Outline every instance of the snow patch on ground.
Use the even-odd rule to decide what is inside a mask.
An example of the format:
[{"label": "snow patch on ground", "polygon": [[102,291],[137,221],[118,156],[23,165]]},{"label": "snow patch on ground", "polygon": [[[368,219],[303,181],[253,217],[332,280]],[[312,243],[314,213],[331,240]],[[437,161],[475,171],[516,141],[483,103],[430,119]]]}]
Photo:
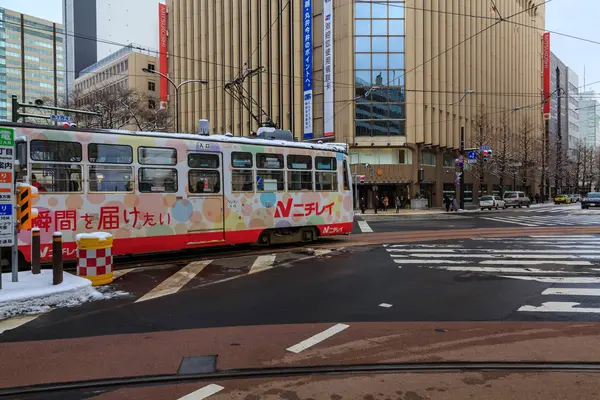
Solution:
[{"label": "snow patch on ground", "polygon": [[44,313],[56,308],[69,307],[74,307],[86,302],[109,299],[127,295],[127,292],[117,291],[109,287],[98,289],[92,287],[88,279],[78,277],[68,273],[63,274],[63,283],[56,285],[52,285],[52,270],[42,270],[40,274],[34,275],[29,271],[19,273],[19,282],[11,282],[10,273],[2,274],[3,287],[0,291],[0,320],[27,314],[37,314]]}]

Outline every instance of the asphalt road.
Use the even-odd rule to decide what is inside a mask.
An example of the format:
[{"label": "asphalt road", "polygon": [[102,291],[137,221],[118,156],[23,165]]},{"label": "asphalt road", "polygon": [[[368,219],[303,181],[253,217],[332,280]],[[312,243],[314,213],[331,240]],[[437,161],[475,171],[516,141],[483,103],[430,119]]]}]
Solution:
[{"label": "asphalt road", "polygon": [[465,212],[454,212],[434,214],[414,214],[384,215],[380,214],[358,215],[355,222],[354,233],[363,233],[370,230],[374,232],[391,232],[407,230],[467,229],[480,228],[501,228],[522,226],[527,227],[552,226],[600,226],[600,210],[594,209],[582,210],[580,204],[560,205],[549,204],[542,207],[535,206],[530,208],[509,208],[505,210],[469,210]]},{"label": "asphalt road", "polygon": [[[95,355],[111,353],[110,361],[116,365],[95,364],[90,370],[106,367],[109,374],[131,364],[149,375],[155,373],[158,364],[156,352],[170,359],[170,368],[179,363],[178,351],[188,355],[217,354],[221,357],[254,336],[261,345],[249,352],[245,347],[231,359],[239,363],[260,360],[268,365],[272,357],[296,342],[303,352],[304,339],[314,341],[308,347],[320,348],[320,342],[306,337],[333,329],[332,338],[338,337],[334,353],[319,359],[323,362],[355,354],[358,341],[391,335],[390,329],[404,329],[419,340],[428,332],[446,332],[447,324],[485,324],[464,328],[464,336],[470,337],[491,322],[494,333],[503,326],[540,332],[539,323],[569,323],[568,328],[600,320],[600,234],[573,233],[552,235],[571,220],[590,226],[600,225],[600,215],[580,213],[577,206],[553,206],[544,209],[510,210],[429,216],[425,219],[385,217],[357,219],[362,238],[369,236],[395,237],[385,232],[437,229],[444,230],[473,227],[498,229],[499,237],[439,240],[411,240],[359,246],[352,246],[352,238],[330,248],[306,248],[300,251],[218,259],[179,264],[143,266],[119,272],[115,282],[102,290],[112,298],[47,311],[37,315],[0,320],[0,352],[8,355],[0,364],[8,372],[0,380],[0,387],[29,381],[20,374],[19,365],[24,369],[41,368],[31,379],[42,379],[53,370],[47,363],[65,363],[79,379],[90,379],[77,364],[90,365],[83,353],[97,348]],[[350,340],[340,333],[348,329],[369,324],[386,327],[384,332],[352,331],[357,338]],[[529,230],[520,237],[501,237],[503,227],[521,232],[520,226]],[[40,356],[39,368],[27,355],[13,363],[24,351]],[[179,346],[201,346],[201,349],[173,349],[175,343]],[[396,324],[417,324],[409,328],[392,328]],[[156,335],[163,335],[161,344],[151,342]],[[461,335],[450,342],[457,343],[464,339]],[[365,225],[365,221],[372,233],[364,233]],[[418,334],[419,326],[430,326]],[[385,357],[395,353],[388,348]],[[552,220],[555,225],[541,225]],[[117,346],[112,354],[107,348]],[[549,348],[558,348],[554,341]]]}]

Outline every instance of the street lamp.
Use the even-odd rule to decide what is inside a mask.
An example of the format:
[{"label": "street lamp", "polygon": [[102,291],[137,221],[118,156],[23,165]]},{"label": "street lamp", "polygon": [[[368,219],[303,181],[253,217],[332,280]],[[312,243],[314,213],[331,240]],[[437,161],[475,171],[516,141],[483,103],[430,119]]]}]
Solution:
[{"label": "street lamp", "polygon": [[177,84],[171,79],[166,75],[160,72],[146,68],[142,68],[142,71],[148,73],[156,74],[164,78],[174,86],[175,90],[176,118],[176,131],[178,132],[180,131],[179,112],[179,92],[180,88],[186,84],[191,83],[196,83],[207,84],[208,82],[204,80],[187,80]]}]

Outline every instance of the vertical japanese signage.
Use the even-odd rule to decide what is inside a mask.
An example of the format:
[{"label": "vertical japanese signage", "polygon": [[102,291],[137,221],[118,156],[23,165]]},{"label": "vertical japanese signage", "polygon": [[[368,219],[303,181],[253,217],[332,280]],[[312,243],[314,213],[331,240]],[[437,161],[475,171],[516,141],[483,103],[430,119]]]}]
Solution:
[{"label": "vertical japanese signage", "polygon": [[12,246],[14,237],[13,222],[13,199],[14,195],[13,188],[14,162],[14,129],[0,128],[0,247]]},{"label": "vertical japanese signage", "polygon": [[304,139],[311,139],[313,136],[313,90],[312,75],[313,71],[312,58],[312,41],[313,35],[312,28],[312,0],[303,0],[303,57],[303,83],[304,90],[303,94],[304,100],[303,114],[304,122]]},{"label": "vertical japanese signage", "polygon": [[333,11],[332,0],[324,0],[323,6],[324,24],[324,43],[323,47],[324,71],[324,103],[323,107],[324,111],[324,136],[334,136],[334,93],[333,76],[334,72],[333,57]]},{"label": "vertical japanese signage", "polygon": [[[167,5],[159,3],[159,72],[160,72],[166,75],[168,72],[167,47]],[[168,83],[166,78],[160,77],[160,94],[161,108],[164,108],[165,104],[163,102],[168,102]]]},{"label": "vertical japanese signage", "polygon": [[551,76],[550,33],[546,31],[543,35],[543,100],[543,109],[544,119],[550,119],[550,96]]}]

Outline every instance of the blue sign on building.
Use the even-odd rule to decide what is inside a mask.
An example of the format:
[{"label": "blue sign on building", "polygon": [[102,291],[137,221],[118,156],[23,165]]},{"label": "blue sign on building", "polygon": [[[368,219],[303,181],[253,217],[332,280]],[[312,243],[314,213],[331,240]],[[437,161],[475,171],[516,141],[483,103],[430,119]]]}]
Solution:
[{"label": "blue sign on building", "polygon": [[3,216],[12,215],[12,205],[10,204],[1,204],[0,207],[0,216]]},{"label": "blue sign on building", "polygon": [[468,154],[468,159],[473,159],[471,160],[477,159],[477,152],[473,151],[470,151]]},{"label": "blue sign on building", "polygon": [[312,99],[313,93],[313,58],[312,49],[313,45],[312,2],[314,0],[303,0],[303,76],[304,98],[303,117],[304,139],[311,139],[313,136],[313,103]]}]

